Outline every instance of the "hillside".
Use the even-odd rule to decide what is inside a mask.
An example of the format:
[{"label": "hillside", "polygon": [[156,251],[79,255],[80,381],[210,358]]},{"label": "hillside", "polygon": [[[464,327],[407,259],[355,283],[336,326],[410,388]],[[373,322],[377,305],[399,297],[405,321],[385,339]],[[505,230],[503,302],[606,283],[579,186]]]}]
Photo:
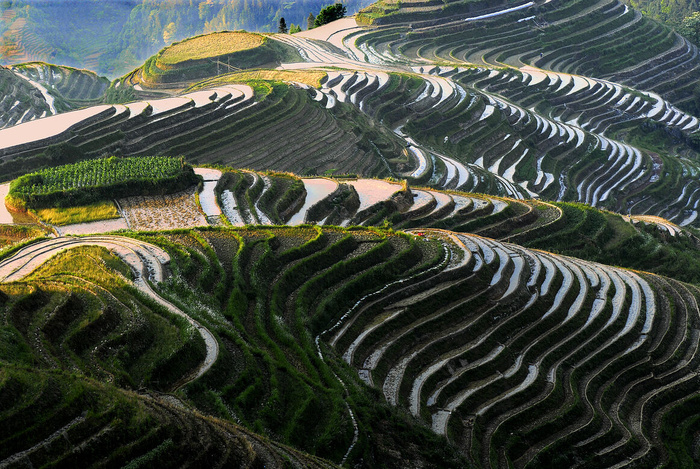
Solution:
[{"label": "hillside", "polygon": [[12,70],[24,76],[53,90],[64,100],[74,107],[81,107],[100,101],[109,84],[109,80],[88,70],[82,70],[64,66],[59,66],[38,62],[30,62],[15,66]]},{"label": "hillside", "polygon": [[[117,260],[107,249],[124,255],[132,249],[151,263],[155,259],[150,247],[127,240],[103,238],[90,247],[70,251],[50,260],[26,282],[1,286],[3,316],[7,318],[3,325],[0,390],[2,397],[2,449],[0,457],[4,465],[59,463],[63,467],[76,466],[143,464],[157,460],[172,465],[215,463],[254,467],[283,467],[290,460],[308,467],[328,467],[332,465],[264,440],[232,423],[206,417],[159,393],[136,393],[136,389],[145,386],[155,390],[175,389],[188,381],[190,372],[205,355],[205,343],[196,331],[143,283],[138,291],[129,285],[132,274],[128,265]],[[156,271],[150,279],[162,281],[162,274]],[[43,339],[33,342],[28,336],[36,334]],[[4,264],[0,275],[7,281]],[[168,255],[156,250],[158,256]],[[129,263],[137,262],[127,257]]]},{"label": "hillside", "polygon": [[186,84],[223,73],[252,68],[274,68],[282,62],[296,61],[300,59],[296,51],[287,45],[269,39],[264,35],[242,32],[221,32],[190,38],[166,47],[153,57],[149,58],[143,66],[127,76],[126,81],[129,85],[141,87],[186,87]]},{"label": "hillside", "polygon": [[[700,63],[698,47],[668,26],[618,0],[491,0],[379,1],[354,16],[292,35],[209,31],[167,45],[111,83],[88,71],[36,61],[0,71],[9,94],[0,103],[6,125],[0,133],[0,298],[0,466],[191,466],[407,468],[698,467],[698,369],[700,274],[700,104],[697,91]],[[217,16],[229,4],[174,2],[170,13],[197,8],[200,20]],[[136,3],[129,21],[140,22],[159,2]]]},{"label": "hillside", "polygon": [[92,72],[38,62],[29,62],[10,68],[0,67],[0,91],[2,95],[0,102],[0,128],[5,128],[75,109],[102,102],[110,82],[105,77],[99,77]]},{"label": "hillside", "polygon": [[2,92],[2,99],[0,102],[0,127],[5,128],[46,115],[52,112],[50,105],[44,96],[41,91],[6,68],[2,67],[0,70],[0,89]]},{"label": "hillside", "polygon": [[[397,467],[422,462],[431,467],[465,467],[460,451],[481,468],[504,458],[537,466],[575,463],[598,468],[629,457],[638,462],[655,463],[690,457],[682,448],[665,449],[680,437],[675,427],[693,426],[687,416],[698,394],[692,366],[697,343],[687,331],[697,314],[696,287],[659,276],[624,270],[470,234],[420,228],[409,235],[383,229],[306,227],[212,228],[138,234],[136,240],[122,237],[59,238],[35,244],[0,262],[4,308],[14,344],[4,363],[28,363],[38,353],[43,367],[62,370],[69,362],[93,381],[106,374],[120,378],[98,386],[94,381],[65,383],[58,372],[53,384],[79,403],[83,393],[125,400],[121,411],[136,416],[135,406],[146,406],[152,417],[138,428],[158,435],[117,456],[121,462],[154,456],[181,437],[164,428],[163,419],[179,418],[178,432],[197,424],[197,414],[176,417],[159,395],[123,397],[113,386],[170,389],[204,413],[240,424],[334,462]],[[622,253],[611,241],[636,228],[591,208],[582,220],[567,206],[534,206],[539,216],[527,215],[522,202],[470,194],[428,192],[435,202],[425,203],[423,191],[413,190],[413,204],[401,204],[401,185],[395,185],[391,203],[377,197],[384,181],[346,181],[359,199],[353,223],[379,223],[390,206],[402,206],[400,219],[425,227],[425,218],[444,223],[455,218],[466,229],[527,244],[555,246],[574,234],[613,231],[602,244],[612,253]],[[196,320],[203,342],[169,338],[200,349],[186,355],[192,361],[151,359],[158,351],[129,352],[139,328],[121,340],[119,317],[145,316],[138,327],[162,333],[148,323],[170,317],[143,298],[127,300],[129,278],[142,290],[146,271],[170,306]],[[205,210],[206,191],[220,192],[221,205],[232,224],[249,213],[262,220],[274,216],[267,191],[281,190],[282,176],[259,175],[246,192],[238,192],[235,176],[250,174],[235,172],[199,195]],[[114,415],[92,397],[99,419],[84,419],[69,405],[55,404],[61,410],[32,441],[8,431],[29,450],[12,458],[40,463],[47,448],[59,455],[50,436],[59,428],[77,435],[95,435]],[[637,232],[653,241],[643,250],[671,249],[679,241],[687,255],[698,249],[692,234],[659,221]],[[90,314],[90,295],[107,295],[94,326],[75,314]],[[451,442],[442,442],[389,406],[399,406]],[[207,430],[197,431],[204,442],[230,424],[207,417]],[[300,211],[302,219],[323,215],[324,204],[307,199]],[[19,402],[11,415],[26,419],[47,415]],[[3,390],[22,389],[26,373],[6,375]],[[112,434],[134,437],[128,420],[111,430]],[[168,342],[153,337],[144,343],[164,351]],[[103,251],[88,246],[105,247],[132,266],[132,270]],[[391,448],[399,441],[412,442],[399,456]],[[303,180],[309,198],[319,179]],[[593,219],[607,220],[608,228],[591,229]],[[434,205],[447,195],[451,212]],[[258,454],[257,436],[244,434]],[[235,200],[234,210],[225,200],[227,191]],[[22,282],[14,283],[42,264],[39,270]],[[614,419],[605,420],[610,408],[618,409]],[[12,391],[19,400],[29,391]],[[182,370],[200,364],[195,374]],[[132,304],[129,314],[119,303]],[[112,454],[100,442],[102,454]]]},{"label": "hillside", "polygon": [[[324,68],[324,62],[315,65],[316,70],[229,73],[193,86],[192,91],[173,98],[153,99],[122,105],[102,106],[51,117],[58,124],[28,140],[22,126],[0,132],[6,142],[0,150],[4,178],[10,179],[39,164],[60,164],[62,152],[74,159],[111,153],[133,156],[163,152],[182,154],[197,163],[215,163],[309,174],[340,173],[410,178],[414,182],[440,188],[471,190],[519,198],[538,196],[548,199],[583,202],[625,213],[658,215],[682,225],[697,223],[696,182],[681,175],[698,174],[695,134],[700,128],[700,121],[654,92],[643,92],[608,81],[529,68],[504,70],[473,67],[417,66],[409,72],[368,70],[343,72]],[[133,86],[139,93],[167,90],[174,84],[153,82]],[[352,62],[329,49],[320,59],[329,64]],[[309,39],[282,38],[309,47],[319,47]],[[116,83],[113,88],[129,86],[136,74]],[[329,142],[348,141],[339,154]],[[307,155],[320,155],[311,160],[304,157],[303,148]]]},{"label": "hillside", "polygon": [[[137,67],[150,56],[173,42],[194,36],[213,32],[237,30],[276,32],[280,18],[284,17],[288,26],[295,23],[306,30],[308,14],[316,15],[327,3],[316,0],[289,2],[266,0],[253,3],[238,0],[232,1],[139,0],[113,1],[87,0],[76,2],[33,0],[7,0],[0,3],[0,64],[7,65],[31,61],[43,61],[93,70],[101,75],[119,76]],[[345,2],[350,14],[369,4],[369,0]]]}]

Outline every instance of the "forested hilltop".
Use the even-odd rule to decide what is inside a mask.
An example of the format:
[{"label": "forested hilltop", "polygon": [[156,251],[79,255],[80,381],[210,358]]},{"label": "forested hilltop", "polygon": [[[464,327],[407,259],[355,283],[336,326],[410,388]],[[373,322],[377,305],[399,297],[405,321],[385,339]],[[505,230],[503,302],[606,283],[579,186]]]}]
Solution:
[{"label": "forested hilltop", "polygon": [[[285,18],[287,26],[295,24],[306,30],[309,13],[317,14],[321,8],[333,2],[318,0],[283,1],[279,0],[123,0],[118,1],[82,0],[68,2],[55,0],[5,0],[0,3],[0,64],[11,64],[38,60],[90,69],[111,76],[122,74],[141,64],[144,60],[164,46],[187,37],[216,31],[245,29],[249,31],[276,32],[280,18]],[[370,0],[349,0],[345,2],[349,15],[369,4]]]},{"label": "forested hilltop", "polygon": [[696,44],[700,44],[700,1],[696,0],[628,0],[628,3],[634,8],[639,10],[647,16],[665,23],[673,27],[681,34],[687,37]]},{"label": "forested hilltop", "polygon": [[694,12],[700,11],[700,2],[697,0],[629,0],[628,3],[635,8],[641,11],[651,17],[658,20],[671,23],[680,24],[684,18],[688,17]]}]

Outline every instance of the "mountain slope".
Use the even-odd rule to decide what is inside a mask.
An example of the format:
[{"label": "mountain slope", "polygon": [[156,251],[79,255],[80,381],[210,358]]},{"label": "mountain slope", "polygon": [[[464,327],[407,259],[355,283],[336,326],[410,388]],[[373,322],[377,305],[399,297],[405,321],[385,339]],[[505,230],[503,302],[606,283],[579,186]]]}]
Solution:
[{"label": "mountain slope", "polygon": [[[226,464],[369,467],[688,467],[697,465],[699,241],[699,122],[694,103],[699,50],[685,39],[616,0],[487,1],[379,2],[355,19],[348,18],[299,35],[230,33],[199,36],[165,49],[141,67],[110,84],[106,97],[133,102],[92,106],[0,130],[0,174],[8,179],[43,167],[103,156],[178,155],[213,166],[194,170],[203,182],[177,194],[108,199],[119,219],[43,227],[58,237],[38,240],[39,229],[4,228],[0,263],[1,395],[8,408],[0,446],[17,464],[70,463],[94,442],[112,465],[140,465],[170,454],[172,466]],[[68,73],[39,63],[29,73]],[[237,60],[268,69],[230,70]],[[27,435],[17,422],[30,419],[37,435]],[[118,420],[106,405],[111,398],[125,415]],[[86,416],[77,411],[86,399],[92,403]],[[121,452],[108,444],[125,440]]]},{"label": "mountain slope", "polygon": [[[280,18],[285,17],[287,26],[294,24],[307,28],[307,18],[310,13],[317,14],[326,3],[316,0],[289,2],[269,0],[255,2],[241,1],[138,0],[118,1],[83,0],[79,2],[47,2],[43,0],[13,0],[0,3],[0,64],[13,64],[31,61],[43,61],[93,70],[102,75],[119,76],[138,66],[151,55],[173,42],[204,33],[232,30],[276,32]],[[345,4],[351,14],[370,2],[351,0]]]}]

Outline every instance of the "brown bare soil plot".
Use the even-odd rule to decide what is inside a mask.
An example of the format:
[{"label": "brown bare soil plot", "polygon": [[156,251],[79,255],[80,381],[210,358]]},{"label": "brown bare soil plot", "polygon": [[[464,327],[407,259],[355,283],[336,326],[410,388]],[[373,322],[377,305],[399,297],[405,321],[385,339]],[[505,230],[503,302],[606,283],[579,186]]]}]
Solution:
[{"label": "brown bare soil plot", "polygon": [[194,187],[185,191],[163,196],[138,196],[120,199],[119,203],[124,217],[132,230],[138,230],[151,231],[204,226],[208,224],[205,217],[196,204]]}]

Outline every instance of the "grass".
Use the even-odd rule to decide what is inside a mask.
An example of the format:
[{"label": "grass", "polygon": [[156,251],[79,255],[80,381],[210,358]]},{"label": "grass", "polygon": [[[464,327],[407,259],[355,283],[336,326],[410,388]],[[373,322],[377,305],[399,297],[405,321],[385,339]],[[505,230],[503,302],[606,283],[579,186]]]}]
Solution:
[{"label": "grass", "polygon": [[41,236],[44,233],[36,226],[12,225],[0,225],[0,251],[7,246]]},{"label": "grass", "polygon": [[114,203],[110,201],[102,201],[88,205],[76,207],[58,208],[48,208],[36,210],[36,214],[40,220],[51,225],[62,226],[66,225],[119,218],[120,215]]},{"label": "grass", "polygon": [[257,70],[251,71],[235,72],[201,82],[196,84],[187,91],[194,91],[232,83],[241,83],[256,82],[261,80],[270,81],[303,83],[316,88],[321,88],[321,80],[326,76],[326,72],[315,70]]},{"label": "grass", "polygon": [[216,57],[241,51],[255,48],[262,45],[265,41],[264,37],[258,34],[243,32],[224,32],[222,33],[205,35],[186,40],[179,43],[174,44],[170,47],[165,49],[159,59],[159,63],[163,65],[173,65],[188,60],[197,60]]}]

